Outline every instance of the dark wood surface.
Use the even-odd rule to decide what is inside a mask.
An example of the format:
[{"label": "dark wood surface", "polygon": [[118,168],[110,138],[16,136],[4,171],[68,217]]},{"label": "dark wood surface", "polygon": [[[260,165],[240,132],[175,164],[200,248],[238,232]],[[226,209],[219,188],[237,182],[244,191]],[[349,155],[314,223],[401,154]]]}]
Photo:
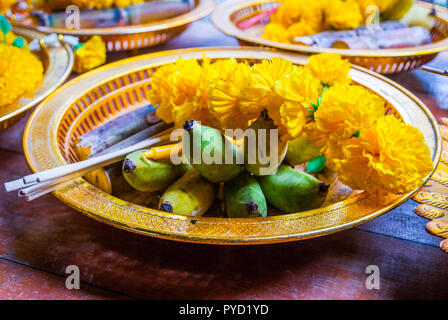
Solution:
[{"label": "dark wood surface", "polygon": [[[424,227],[426,220],[414,215],[415,202],[410,201],[383,216],[356,228],[319,238],[285,244],[249,246],[217,246],[182,243],[150,238],[120,230],[97,222],[69,208],[50,194],[28,204],[14,194],[2,191],[0,193],[0,299],[132,299],[136,298],[157,299],[410,299],[414,298],[433,299],[448,298],[448,256],[439,249],[439,239],[426,233]],[[448,116],[448,78],[418,71],[390,76],[423,100],[437,117]],[[30,172],[23,157],[21,140],[26,118],[0,136],[0,184]],[[195,23],[181,36],[162,46],[144,50],[139,53],[186,47],[211,46],[238,46],[237,41],[222,34],[212,26],[207,18]],[[67,265],[78,265],[82,281],[80,290],[67,290],[65,286]],[[380,290],[367,290],[365,283],[367,276],[366,267],[370,265],[378,265],[380,272]],[[448,68],[448,53],[442,53],[430,65]],[[110,54],[109,61],[127,58],[128,53]]]}]

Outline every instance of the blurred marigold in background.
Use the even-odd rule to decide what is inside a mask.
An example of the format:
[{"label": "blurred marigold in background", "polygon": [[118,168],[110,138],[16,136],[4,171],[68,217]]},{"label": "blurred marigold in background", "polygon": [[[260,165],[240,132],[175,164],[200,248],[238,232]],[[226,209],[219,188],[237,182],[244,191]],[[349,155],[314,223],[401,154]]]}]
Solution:
[{"label": "blurred marigold in background", "polygon": [[45,7],[57,10],[65,10],[67,6],[71,5],[75,5],[82,9],[104,9],[112,7],[124,7],[135,4],[144,2],[144,0],[37,0],[32,2],[35,8],[45,8]]},{"label": "blurred marigold in background", "polygon": [[0,14],[5,14],[8,9],[14,4],[15,4],[16,0],[0,0]]},{"label": "blurred marigold in background", "polygon": [[31,95],[35,89],[42,82],[44,69],[41,61],[28,50],[27,47],[21,48],[6,44],[0,44],[0,107],[10,104],[16,101],[18,98]]},{"label": "blurred marigold in background", "polygon": [[386,13],[394,8],[400,0],[316,0],[312,1],[304,0],[282,0],[279,9],[271,15],[270,22],[266,25],[262,38],[278,42],[287,43],[292,43],[295,37],[305,36],[314,34],[328,30],[350,30],[362,26],[366,18],[373,13],[371,6],[377,6],[380,13]]},{"label": "blurred marigold in background", "polygon": [[85,43],[79,45],[76,49],[74,53],[74,64],[73,68],[75,72],[80,73],[86,72],[103,64],[106,62],[106,47],[104,42],[100,36],[94,36]]}]

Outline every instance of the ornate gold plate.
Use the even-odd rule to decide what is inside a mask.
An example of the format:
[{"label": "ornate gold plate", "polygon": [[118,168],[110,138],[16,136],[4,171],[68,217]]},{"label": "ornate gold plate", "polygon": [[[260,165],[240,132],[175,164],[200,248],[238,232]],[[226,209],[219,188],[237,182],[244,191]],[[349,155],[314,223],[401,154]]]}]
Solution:
[{"label": "ornate gold plate", "polygon": [[[388,74],[411,70],[429,62],[440,52],[448,49],[448,10],[439,6],[434,6],[436,14],[436,23],[431,32],[433,43],[416,47],[396,49],[363,50],[341,49],[333,49],[319,48],[293,44],[285,44],[260,38],[264,28],[260,25],[244,31],[239,29],[236,25],[256,15],[269,10],[277,6],[280,1],[270,0],[231,0],[220,5],[212,16],[213,23],[223,32],[231,36],[238,38],[242,44],[246,44],[261,46],[271,47],[284,50],[293,51],[305,54],[311,54],[325,52],[334,52],[342,55],[353,63],[368,69],[379,73]],[[419,1],[419,5],[423,7],[428,7],[432,5]]]},{"label": "ornate gold plate", "polygon": [[[55,48],[44,48],[41,52],[36,53],[43,63],[45,71],[43,82],[35,91],[33,97],[22,98],[12,104],[0,108],[0,132],[5,130],[14,124],[27,114],[31,107],[40,102],[66,80],[71,71],[73,63],[73,54],[72,49],[67,45]],[[14,27],[12,31],[16,34],[21,36],[30,41],[34,39],[39,39],[45,37],[43,33],[18,27]]]},{"label": "ornate gold plate", "polygon": [[212,13],[216,7],[216,0],[195,0],[195,8],[187,13],[172,18],[146,24],[105,28],[85,28],[77,30],[73,30],[62,28],[45,27],[36,25],[21,25],[21,26],[47,33],[55,33],[75,36],[79,37],[81,41],[85,41],[93,35],[100,35],[106,43],[107,50],[112,52],[136,49],[154,46],[161,44],[177,36],[187,29],[190,23],[200,19]]},{"label": "ornate gold plate", "polygon": [[436,170],[424,187],[418,191],[412,199],[422,204],[416,207],[415,210],[416,214],[430,220],[426,225],[427,232],[434,235],[445,239],[440,244],[441,249],[448,254],[448,118],[439,118],[442,139],[442,152],[440,162]]},{"label": "ornate gold plate", "polygon": [[[121,114],[147,104],[152,74],[159,66],[174,62],[181,56],[185,59],[193,58],[201,60],[204,54],[212,59],[233,58],[254,62],[278,56],[288,59],[296,64],[306,64],[306,56],[291,53],[246,47],[248,48],[197,48],[162,52],[134,57],[101,67],[71,80],[48,97],[31,116],[24,133],[24,152],[30,168],[35,172],[60,166],[78,160],[71,146],[76,137],[108,120],[114,115]],[[362,192],[329,206],[301,213],[280,215],[264,218],[238,219],[203,217],[192,219],[181,215],[171,214],[133,204],[103,192],[81,178],[54,193],[63,202],[95,219],[123,229],[147,235],[169,239],[203,243],[226,244],[255,244],[299,240],[329,234],[361,224],[389,211],[410,198],[415,191],[401,196],[390,195],[379,198]],[[374,91],[388,101],[390,108],[406,122],[418,128],[424,135],[436,166],[439,162],[441,146],[440,133],[434,118],[422,102],[405,89],[387,78],[354,65],[350,73],[353,80]]]}]

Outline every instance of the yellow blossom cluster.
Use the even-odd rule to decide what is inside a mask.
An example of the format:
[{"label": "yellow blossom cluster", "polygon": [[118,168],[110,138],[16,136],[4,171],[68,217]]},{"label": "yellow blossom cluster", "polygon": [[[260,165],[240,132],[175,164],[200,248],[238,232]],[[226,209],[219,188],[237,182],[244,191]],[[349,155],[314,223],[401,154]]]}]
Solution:
[{"label": "yellow blossom cluster", "polygon": [[212,125],[221,129],[247,128],[250,121],[258,118],[261,112],[265,109],[279,129],[283,140],[288,140],[296,138],[300,135],[310,113],[307,109],[311,108],[313,102],[317,102],[324,88],[331,85],[350,82],[348,75],[350,64],[339,56],[334,54],[322,54],[310,59],[306,66],[295,66],[290,61],[280,58],[274,58],[270,60],[264,60],[251,66],[244,62],[239,62],[234,59],[223,59],[212,63],[209,59],[204,58],[201,65],[194,59],[184,60],[180,58],[174,63],[160,67],[153,75],[150,96],[152,103],[158,107],[156,112],[160,118],[169,123],[173,122],[178,128],[187,120],[196,119],[207,125]]},{"label": "yellow blossom cluster", "polygon": [[316,0],[312,1],[302,0],[282,0],[280,8],[270,17],[270,21],[266,26],[262,38],[278,42],[287,43],[291,43],[295,37],[311,35],[317,33],[327,30],[342,30],[353,29],[362,26],[368,16],[372,14],[370,6],[377,6],[381,13],[390,9],[396,5],[399,0]]},{"label": "yellow blossom cluster", "polygon": [[328,165],[337,172],[340,180],[354,189],[368,190],[372,192],[383,191],[399,194],[410,192],[421,186],[423,180],[433,169],[430,152],[425,143],[423,134],[417,129],[404,123],[391,114],[379,118],[374,125],[360,129],[357,137],[341,140],[340,143],[329,144],[325,153],[326,158],[330,160]]},{"label": "yellow blossom cluster", "polygon": [[35,55],[31,53],[27,47],[20,48],[7,44],[0,43],[0,108],[15,102],[19,98],[31,94],[38,86],[42,82],[44,69],[42,63]]},{"label": "yellow blossom cluster", "polygon": [[16,0],[0,0],[0,14],[5,14],[8,9],[14,4],[15,4]]},{"label": "yellow blossom cluster", "polygon": [[306,66],[297,66],[281,58],[275,58],[251,65],[232,59],[221,59],[214,62],[204,56],[201,64],[195,59],[184,60],[180,58],[174,63],[160,67],[152,76],[150,100],[157,107],[156,112],[160,118],[179,127],[187,120],[195,120],[220,129],[234,128],[246,129],[250,123],[266,111],[278,129],[283,142],[304,136],[321,149],[326,158],[328,167],[337,173],[341,181],[354,189],[366,190],[371,192],[384,191],[398,194],[414,190],[431,171],[433,167],[429,150],[420,131],[391,115],[385,116],[385,100],[362,86],[352,84],[349,76],[350,64],[338,55],[326,53],[310,57]]},{"label": "yellow blossom cluster", "polygon": [[[37,0],[33,2],[35,8],[49,7],[50,9],[61,10],[65,10],[66,7],[70,5],[75,5],[82,9],[104,9],[112,7],[123,7],[144,2],[146,0]],[[1,1],[5,0],[0,0]]]},{"label": "yellow blossom cluster", "polygon": [[88,71],[101,65],[106,62],[106,47],[104,42],[100,36],[94,36],[85,43],[79,44],[74,53],[74,61],[73,70],[78,73],[82,73]]}]

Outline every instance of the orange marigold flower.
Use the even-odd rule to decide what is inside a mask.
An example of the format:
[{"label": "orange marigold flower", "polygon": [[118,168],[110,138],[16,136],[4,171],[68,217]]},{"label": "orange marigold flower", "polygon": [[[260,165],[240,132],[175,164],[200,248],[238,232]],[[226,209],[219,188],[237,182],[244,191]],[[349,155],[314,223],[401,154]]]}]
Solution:
[{"label": "orange marigold flower", "polygon": [[397,194],[409,192],[419,187],[427,176],[433,169],[433,165],[429,148],[425,145],[424,136],[418,129],[404,123],[392,115],[388,115],[379,119],[374,126],[360,130],[359,137],[354,137],[337,144],[330,144],[325,154],[329,167],[336,171],[341,181],[354,189],[373,191],[385,191]]},{"label": "orange marigold flower", "polygon": [[278,108],[275,104],[271,104],[267,109],[270,116],[278,127],[283,139],[289,140],[297,138],[301,133],[307,121],[307,117],[312,109],[312,104],[317,102],[319,96],[322,90],[322,86],[319,80],[312,75],[309,70],[302,67],[297,67],[292,73],[287,75],[276,83],[275,92],[286,101]]},{"label": "orange marigold flower", "polygon": [[321,144],[327,140],[338,140],[348,138],[356,134],[359,130],[373,126],[379,118],[383,116],[385,112],[385,101],[377,95],[360,86],[356,85],[338,84],[326,90],[322,95],[322,99],[317,111],[314,113],[315,127],[316,130],[312,130],[307,131],[310,138],[315,144]]},{"label": "orange marigold flower", "polygon": [[262,110],[272,106],[272,105],[276,99],[276,94],[274,89],[277,81],[293,71],[295,67],[291,62],[282,58],[273,58],[270,60],[264,60],[260,63],[254,65],[251,69],[246,86],[242,89],[239,106],[241,111],[248,119],[254,119],[258,117]]}]

